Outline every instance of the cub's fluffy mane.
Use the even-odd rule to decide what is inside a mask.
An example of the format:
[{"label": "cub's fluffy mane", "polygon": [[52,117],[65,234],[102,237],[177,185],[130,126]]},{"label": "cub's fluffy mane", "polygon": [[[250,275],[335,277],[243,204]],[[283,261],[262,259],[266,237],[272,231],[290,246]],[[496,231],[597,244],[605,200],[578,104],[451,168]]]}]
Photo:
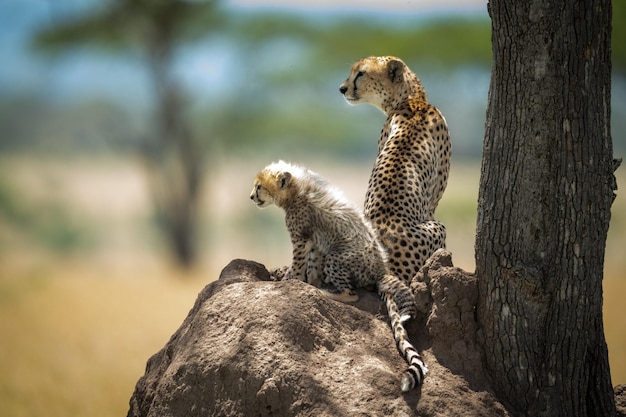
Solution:
[{"label": "cub's fluffy mane", "polygon": [[312,207],[319,212],[323,212],[326,218],[334,218],[339,219],[343,222],[352,225],[348,230],[363,230],[363,226],[367,228],[367,233],[373,235],[374,231],[370,224],[365,219],[361,210],[346,197],[342,190],[328,182],[325,178],[307,168],[294,164],[289,163],[281,160],[267,166],[264,171],[269,175],[278,178],[283,174],[287,172],[291,174],[291,185],[296,192],[293,202],[299,199],[304,199],[308,201]]},{"label": "cub's fluffy mane", "polygon": [[351,209],[355,209],[360,212],[346,197],[340,189],[330,183],[323,177],[313,171],[298,165],[289,163],[281,160],[267,166],[265,169],[277,175],[287,172],[291,174],[292,179],[297,188],[297,194],[311,200],[315,207],[343,207]]}]

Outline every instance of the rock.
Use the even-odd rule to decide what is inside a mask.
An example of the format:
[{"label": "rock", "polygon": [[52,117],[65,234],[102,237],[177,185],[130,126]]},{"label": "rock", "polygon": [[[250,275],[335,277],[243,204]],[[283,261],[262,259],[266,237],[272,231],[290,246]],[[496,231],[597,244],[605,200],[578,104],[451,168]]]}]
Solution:
[{"label": "rock", "polygon": [[426,263],[420,272],[423,281],[427,282],[430,290],[430,297],[432,301],[426,325],[432,340],[432,350],[438,361],[454,372],[462,373],[469,381],[473,380],[475,375],[482,375],[481,360],[481,353],[476,343],[476,335],[478,327],[475,315],[475,309],[478,299],[478,292],[477,281],[475,276],[453,266],[450,252],[440,248]]},{"label": "rock", "polygon": [[[451,271],[440,262],[431,265],[427,273],[432,294],[456,295],[459,301],[454,305],[434,301],[437,312],[427,319],[434,337],[428,335],[425,318],[412,321],[408,329],[412,340],[423,353],[430,370],[422,389],[401,394],[399,381],[406,364],[396,349],[383,304],[374,292],[358,291],[361,298],[355,305],[343,304],[329,299],[311,286],[298,281],[271,281],[266,268],[255,262],[234,260],[223,270],[219,280],[208,285],[202,290],[188,316],[163,349],[149,359],[145,374],[138,382],[131,398],[128,416],[190,417],[197,416],[403,416],[506,416],[506,412],[488,391],[486,383],[477,375],[471,385],[464,376],[476,367],[458,366],[463,361],[464,349],[473,348],[468,340],[473,328],[465,323],[469,309],[456,285],[471,287],[471,280],[450,275]],[[462,334],[445,339],[464,342],[459,353],[452,354],[453,346],[443,349],[438,341],[447,326]],[[449,311],[460,312],[461,323],[452,323]],[[438,351],[455,370],[448,368],[438,361]]]}]

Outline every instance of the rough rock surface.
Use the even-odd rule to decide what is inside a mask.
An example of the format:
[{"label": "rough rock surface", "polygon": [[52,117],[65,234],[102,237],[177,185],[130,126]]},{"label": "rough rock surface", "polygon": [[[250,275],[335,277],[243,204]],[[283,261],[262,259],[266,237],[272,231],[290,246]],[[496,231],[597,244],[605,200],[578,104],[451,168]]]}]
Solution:
[{"label": "rough rock surface", "polygon": [[474,341],[476,329],[473,312],[476,301],[476,283],[473,276],[453,266],[448,252],[440,250],[431,258],[422,270],[422,283],[414,288],[423,315],[410,322],[408,328],[411,339],[423,355],[430,369],[422,389],[402,394],[398,383],[406,364],[396,350],[383,303],[374,292],[359,291],[361,299],[354,305],[343,304],[324,297],[317,289],[298,281],[272,282],[264,266],[250,261],[234,260],[223,270],[219,280],[205,287],[183,323],[163,349],[149,359],[145,375],[138,382],[130,402],[129,416],[189,417],[196,416],[404,416],[508,416],[491,392],[480,367],[480,354]]}]

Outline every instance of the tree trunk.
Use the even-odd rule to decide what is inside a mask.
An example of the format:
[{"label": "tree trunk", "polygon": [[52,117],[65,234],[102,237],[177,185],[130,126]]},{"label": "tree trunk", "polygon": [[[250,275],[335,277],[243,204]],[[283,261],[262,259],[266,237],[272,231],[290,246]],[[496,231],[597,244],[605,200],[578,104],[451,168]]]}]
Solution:
[{"label": "tree trunk", "polygon": [[204,152],[200,149],[184,119],[182,94],[173,79],[169,71],[172,58],[172,49],[169,29],[162,29],[163,33],[150,42],[150,71],[153,81],[156,98],[156,109],[155,128],[153,136],[143,149],[143,155],[145,159],[158,220],[167,242],[177,264],[187,268],[192,267],[196,259],[196,233],[199,200],[202,177]]},{"label": "tree trunk", "polygon": [[478,317],[485,350],[485,364],[501,401],[517,416],[609,416],[616,414],[602,319],[602,285],[604,253],[614,186],[610,117],[611,66],[610,62],[611,0],[581,0],[556,2],[491,0],[489,6],[492,23],[493,63],[480,184],[476,248],[476,271],[479,281]]}]

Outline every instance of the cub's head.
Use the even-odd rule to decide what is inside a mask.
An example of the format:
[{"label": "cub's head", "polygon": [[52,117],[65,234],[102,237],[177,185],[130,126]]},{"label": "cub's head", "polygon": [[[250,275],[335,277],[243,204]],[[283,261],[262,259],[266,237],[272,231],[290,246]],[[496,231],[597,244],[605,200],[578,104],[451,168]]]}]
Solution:
[{"label": "cub's head", "polygon": [[294,175],[297,175],[302,169],[282,161],[279,162],[270,164],[257,174],[254,180],[250,198],[258,207],[263,208],[273,204],[283,208],[293,197],[296,192],[294,184]]},{"label": "cub's head", "polygon": [[361,59],[352,65],[350,75],[341,85],[339,90],[349,104],[355,105],[365,103],[373,105],[387,113],[389,106],[393,106],[393,100],[403,98],[416,93],[415,89],[421,89],[421,85],[416,77],[401,59],[389,56],[369,57]]}]

